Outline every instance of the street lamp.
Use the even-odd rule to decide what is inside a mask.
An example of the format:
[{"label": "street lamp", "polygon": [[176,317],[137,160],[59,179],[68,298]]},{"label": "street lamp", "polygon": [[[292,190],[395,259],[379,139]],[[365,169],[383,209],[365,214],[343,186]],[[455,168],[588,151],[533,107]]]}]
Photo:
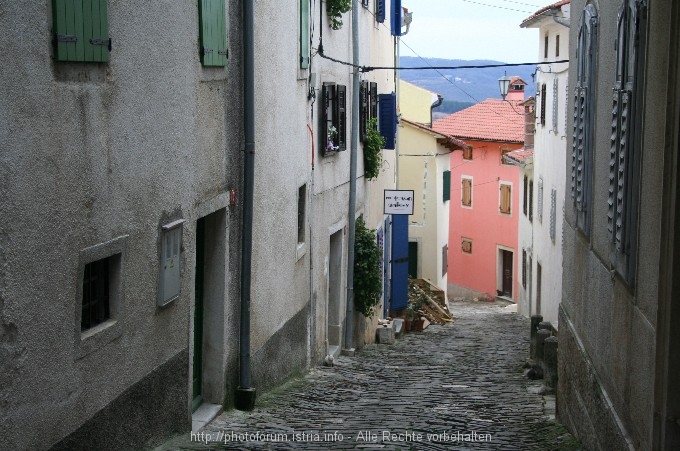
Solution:
[{"label": "street lamp", "polygon": [[510,81],[510,77],[507,77],[507,73],[505,73],[503,77],[499,78],[499,81],[498,79],[501,95],[503,100],[505,100],[508,93]]}]

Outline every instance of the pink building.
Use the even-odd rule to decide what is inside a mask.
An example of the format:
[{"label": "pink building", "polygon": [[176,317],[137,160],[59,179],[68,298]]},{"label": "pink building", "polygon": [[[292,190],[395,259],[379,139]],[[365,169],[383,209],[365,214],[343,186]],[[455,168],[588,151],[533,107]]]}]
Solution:
[{"label": "pink building", "polygon": [[448,260],[449,264],[448,288],[451,296],[464,296],[499,295],[515,301],[518,295],[518,221],[521,206],[519,200],[519,171],[517,167],[503,163],[502,156],[506,153],[523,147],[525,131],[523,99],[525,82],[516,77],[512,79],[507,100],[490,99],[436,121],[432,128],[440,133],[460,138],[472,146],[472,150],[451,152],[451,193]]}]

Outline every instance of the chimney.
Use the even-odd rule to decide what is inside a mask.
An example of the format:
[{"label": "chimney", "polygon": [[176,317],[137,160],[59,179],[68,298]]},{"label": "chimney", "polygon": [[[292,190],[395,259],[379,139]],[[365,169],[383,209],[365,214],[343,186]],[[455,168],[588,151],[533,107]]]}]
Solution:
[{"label": "chimney", "polygon": [[526,84],[520,77],[516,76],[512,76],[510,79],[510,83],[506,100],[517,100],[521,101],[524,100],[524,91]]}]

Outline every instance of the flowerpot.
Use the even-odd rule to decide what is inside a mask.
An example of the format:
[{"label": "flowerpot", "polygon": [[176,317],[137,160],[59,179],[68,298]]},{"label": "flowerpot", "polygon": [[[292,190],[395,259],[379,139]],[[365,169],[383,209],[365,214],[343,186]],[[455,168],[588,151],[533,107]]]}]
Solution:
[{"label": "flowerpot", "polygon": [[412,320],[409,318],[405,318],[404,321],[404,331],[406,331],[407,332],[412,330]]},{"label": "flowerpot", "polygon": [[424,327],[424,320],[422,319],[418,319],[413,321],[413,330],[418,332],[422,332]]}]

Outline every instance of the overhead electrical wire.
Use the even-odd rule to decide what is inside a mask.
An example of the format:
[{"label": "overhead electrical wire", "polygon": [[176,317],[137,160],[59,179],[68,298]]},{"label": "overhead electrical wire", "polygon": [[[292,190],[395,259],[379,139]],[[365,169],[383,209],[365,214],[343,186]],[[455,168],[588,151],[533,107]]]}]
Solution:
[{"label": "overhead electrical wire", "polygon": [[[511,8],[496,5],[492,5],[475,1],[469,0],[461,0],[461,1],[473,4],[489,7],[506,10],[525,13],[531,14],[532,12],[533,11],[522,10]],[[512,2],[515,3],[517,2]]]},{"label": "overhead electrical wire", "polygon": [[[473,65],[439,66],[416,66],[412,67],[396,66],[372,66],[358,65],[331,57],[326,55],[321,48],[315,49],[322,58],[344,65],[356,68],[363,72],[369,72],[375,70],[445,70],[468,69],[479,69],[488,68],[509,67],[528,66],[535,65],[548,64],[569,63],[568,59],[562,60],[533,62],[511,63],[485,64]],[[418,57],[423,58],[416,54]],[[448,79],[445,75],[444,78]]]}]

